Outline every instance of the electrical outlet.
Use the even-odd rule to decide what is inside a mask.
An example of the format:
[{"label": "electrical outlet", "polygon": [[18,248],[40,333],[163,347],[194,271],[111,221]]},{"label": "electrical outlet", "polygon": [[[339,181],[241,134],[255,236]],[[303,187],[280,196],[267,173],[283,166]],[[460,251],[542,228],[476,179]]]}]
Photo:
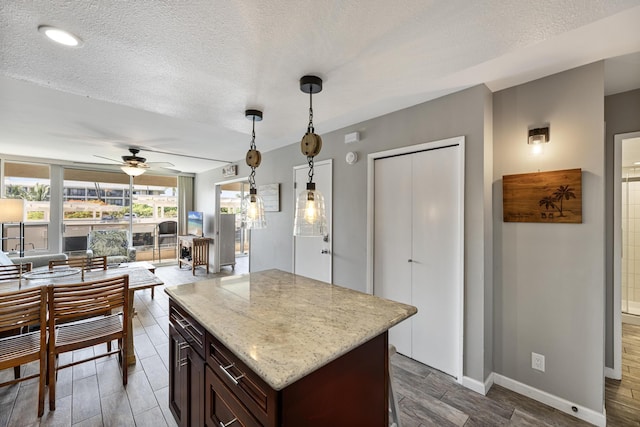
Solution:
[{"label": "electrical outlet", "polygon": [[532,352],[531,355],[531,361],[532,369],[538,370],[542,372],[545,372],[545,356],[534,352]]}]

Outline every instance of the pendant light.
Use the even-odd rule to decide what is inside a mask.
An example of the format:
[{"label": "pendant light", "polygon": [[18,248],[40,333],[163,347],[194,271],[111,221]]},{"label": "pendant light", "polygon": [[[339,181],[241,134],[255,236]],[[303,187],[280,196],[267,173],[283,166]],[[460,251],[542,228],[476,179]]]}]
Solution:
[{"label": "pendant light", "polygon": [[319,93],[322,89],[322,80],[316,76],[305,76],[300,79],[300,88],[302,92],[309,94],[309,121],[307,131],[301,141],[301,151],[306,156],[309,166],[308,181],[305,189],[300,192],[297,199],[294,224],[294,236],[303,237],[308,237],[325,236],[327,233],[327,225],[324,199],[321,193],[317,190],[313,181],[314,171],[314,157],[319,154],[322,146],[322,138],[314,132],[313,119],[312,94]]},{"label": "pendant light", "polygon": [[250,187],[249,194],[242,199],[241,210],[242,227],[248,229],[259,229],[266,228],[266,220],[264,212],[264,204],[262,199],[257,193],[255,181],[255,169],[261,164],[261,153],[256,149],[255,140],[255,122],[262,120],[263,115],[261,111],[257,110],[245,110],[245,117],[252,120],[252,136],[250,148],[246,155],[246,163],[252,169],[248,179]]}]

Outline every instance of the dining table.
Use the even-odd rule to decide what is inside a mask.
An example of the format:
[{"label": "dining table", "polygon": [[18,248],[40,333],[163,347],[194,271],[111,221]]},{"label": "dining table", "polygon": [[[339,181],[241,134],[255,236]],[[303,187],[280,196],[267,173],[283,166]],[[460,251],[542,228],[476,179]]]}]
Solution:
[{"label": "dining table", "polygon": [[133,339],[133,318],[135,313],[133,304],[135,291],[151,288],[165,283],[151,271],[143,266],[123,264],[122,267],[117,266],[103,270],[82,271],[82,269],[67,267],[50,270],[46,268],[38,268],[26,273],[18,279],[0,282],[0,293],[39,286],[62,284],[72,284],[92,281],[125,275],[129,275],[129,313],[127,325],[128,364],[135,364],[136,362]]}]

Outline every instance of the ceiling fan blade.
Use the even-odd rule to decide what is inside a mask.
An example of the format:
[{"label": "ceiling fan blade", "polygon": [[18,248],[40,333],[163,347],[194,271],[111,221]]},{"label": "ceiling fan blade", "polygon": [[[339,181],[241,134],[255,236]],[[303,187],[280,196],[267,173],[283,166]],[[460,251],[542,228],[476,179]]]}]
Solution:
[{"label": "ceiling fan blade", "polygon": [[166,167],[162,167],[158,168],[161,169],[169,173],[177,175],[183,173],[181,172],[183,171],[172,168]]},{"label": "ceiling fan blade", "polygon": [[112,162],[119,164],[122,164],[122,161],[117,160],[102,156],[98,155],[94,155],[94,157],[96,157],[111,161]]},{"label": "ceiling fan blade", "polygon": [[84,166],[96,166],[112,168],[117,168],[122,165],[120,164],[98,163],[91,162],[73,161],[72,161],[71,163]]},{"label": "ceiling fan blade", "polygon": [[150,166],[150,167],[163,168],[170,168],[176,165],[170,162],[147,162],[146,164]]},{"label": "ceiling fan blade", "polygon": [[154,153],[170,155],[182,157],[192,158],[196,159],[212,161],[216,162],[229,163],[227,164],[233,163],[233,162],[225,160],[208,158],[204,157],[196,156],[192,155],[182,154],[171,152],[163,151],[152,149],[145,148],[139,147],[140,151],[152,152]]}]

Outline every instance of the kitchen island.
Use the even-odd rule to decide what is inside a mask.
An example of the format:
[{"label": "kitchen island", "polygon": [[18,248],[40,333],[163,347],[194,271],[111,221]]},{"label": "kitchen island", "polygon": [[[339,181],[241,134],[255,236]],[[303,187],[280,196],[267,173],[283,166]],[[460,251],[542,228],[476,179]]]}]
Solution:
[{"label": "kitchen island", "polygon": [[170,301],[170,407],[179,425],[238,426],[331,426],[349,425],[388,426],[388,352],[387,329],[416,313],[415,307],[395,302],[277,270],[267,271],[207,280],[166,288]]}]

